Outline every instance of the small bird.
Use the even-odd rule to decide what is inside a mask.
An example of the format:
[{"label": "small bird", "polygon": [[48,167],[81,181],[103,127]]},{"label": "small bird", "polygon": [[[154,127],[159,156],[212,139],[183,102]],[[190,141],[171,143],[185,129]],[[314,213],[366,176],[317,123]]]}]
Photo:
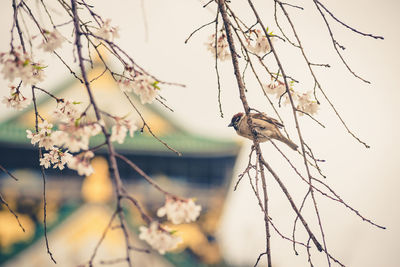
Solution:
[{"label": "small bird", "polygon": [[[280,141],[286,144],[294,150],[297,150],[298,146],[287,138],[280,132],[279,128],[283,128],[285,126],[275,119],[269,117],[264,113],[250,113],[249,115],[252,121],[253,127],[257,138],[259,142],[264,142],[271,139],[275,139]],[[253,140],[253,135],[248,124],[247,116],[243,113],[239,112],[233,116],[231,122],[227,127],[233,127],[238,135],[242,136],[251,140]]]}]

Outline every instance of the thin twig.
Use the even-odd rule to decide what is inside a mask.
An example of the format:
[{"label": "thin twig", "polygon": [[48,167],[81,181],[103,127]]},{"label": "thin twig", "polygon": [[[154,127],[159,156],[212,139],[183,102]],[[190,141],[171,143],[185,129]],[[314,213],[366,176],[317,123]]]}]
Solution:
[{"label": "thin twig", "polygon": [[15,180],[18,181],[18,179],[11,173],[5,168],[1,165],[0,164],[0,169],[9,176]]},{"label": "thin twig", "polygon": [[319,1],[317,0],[314,1],[325,10],[332,18],[345,27],[358,34],[376,39],[379,39],[383,40],[384,38],[383,36],[379,36],[371,34],[361,32],[354,28],[348,25],[340,20],[328,9]]},{"label": "thin twig", "polygon": [[[50,251],[47,233],[47,208],[46,187],[46,177],[44,168],[41,164],[40,169],[43,182],[43,216],[44,233],[47,252],[49,255],[51,259],[55,264],[57,263],[53,256],[52,252]],[[32,86],[32,100],[34,104],[35,118],[35,129],[37,134],[39,132],[38,127],[38,120],[39,114],[37,108],[36,98],[35,93],[35,86]],[[43,158],[42,157],[42,149],[40,146],[38,149],[39,155],[39,159]]]},{"label": "thin twig", "polygon": [[18,223],[20,228],[21,228],[24,233],[25,231],[25,230],[21,223],[17,214],[13,211],[9,205],[4,199],[1,194],[0,192],[0,200],[2,204],[4,204],[9,211],[16,219]]}]

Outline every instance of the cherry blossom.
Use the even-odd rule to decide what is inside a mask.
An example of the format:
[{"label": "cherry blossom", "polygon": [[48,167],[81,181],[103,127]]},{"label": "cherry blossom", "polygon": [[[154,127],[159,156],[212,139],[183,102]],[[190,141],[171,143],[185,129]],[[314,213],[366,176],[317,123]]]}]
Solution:
[{"label": "cherry blossom", "polygon": [[157,216],[162,217],[166,215],[168,219],[174,224],[189,223],[196,220],[200,213],[201,209],[201,205],[196,205],[192,199],[185,201],[179,200],[175,200],[168,197],[164,206],[157,210]]},{"label": "cherry blossom", "polygon": [[6,80],[8,79],[8,80],[12,82],[15,78],[19,76],[19,69],[18,65],[11,61],[6,61],[3,63],[3,67],[1,71],[1,72]]},{"label": "cherry blossom", "polygon": [[47,150],[50,150],[55,145],[54,140],[52,134],[52,129],[53,125],[52,124],[47,122],[48,121],[44,121],[38,124],[39,133],[33,133],[29,130],[26,130],[27,136],[27,138],[31,139],[31,143],[35,145],[37,142],[39,146],[39,147],[43,147]]},{"label": "cherry blossom", "polygon": [[275,82],[272,82],[263,86],[264,91],[268,94],[275,95],[276,98],[280,98],[286,91],[286,89],[285,84],[279,81]]},{"label": "cherry blossom", "polygon": [[67,163],[69,168],[77,171],[79,175],[83,175],[87,176],[91,175],[94,171],[92,165],[91,167],[90,160],[94,157],[94,153],[91,151],[86,151],[72,157]]},{"label": "cherry blossom", "polygon": [[38,47],[41,48],[46,52],[52,52],[58,48],[60,48],[65,39],[64,38],[57,30],[55,30],[51,32],[48,31],[44,31],[44,35],[46,36],[47,40],[43,40],[42,44]]},{"label": "cherry blossom", "polygon": [[62,100],[64,101],[59,101],[56,108],[53,112],[53,116],[60,121],[65,123],[73,121],[75,121],[81,114],[78,108],[77,107],[79,103],[75,102],[71,102],[68,100]]},{"label": "cherry blossom", "polygon": [[11,52],[7,53],[0,53],[0,63],[3,65],[1,71],[5,79],[7,79],[12,83],[17,77],[22,81],[24,85],[34,85],[44,80],[44,73],[43,69],[45,68],[42,63],[33,61],[28,54],[21,51],[21,48],[17,48]]},{"label": "cherry blossom", "polygon": [[156,250],[161,254],[163,254],[176,248],[178,244],[182,242],[181,238],[172,234],[166,230],[160,229],[158,222],[152,222],[149,228],[142,226],[139,229],[140,233],[139,235],[139,239],[146,241],[152,248]]},{"label": "cherry blossom", "polygon": [[218,38],[217,41],[217,45],[215,45],[215,34],[213,34],[209,37],[209,41],[205,44],[207,48],[213,55],[215,58],[215,56],[222,61],[229,60],[231,57],[229,50],[229,45],[227,41],[226,36],[223,32]]},{"label": "cherry blossom", "polygon": [[[317,113],[319,109],[319,105],[316,101],[312,99],[312,95],[311,91],[306,93],[302,93],[296,92],[293,88],[293,83],[292,80],[289,84],[289,88],[292,99],[296,106],[296,110],[303,111],[298,114],[301,116],[304,115],[302,112],[307,113],[313,115]],[[285,94],[286,90],[285,84],[278,80],[273,81],[269,84],[264,85],[263,88],[266,94],[275,95],[276,98],[280,99],[281,96],[284,95],[283,100],[284,98],[283,104],[286,105],[290,104],[290,100],[288,94]]]},{"label": "cherry blossom", "polygon": [[21,110],[25,108],[31,103],[31,99],[28,98],[22,95],[22,93],[14,86],[10,86],[11,90],[10,91],[10,96],[8,97],[4,96],[2,102],[5,103],[8,108],[13,108],[19,110]]},{"label": "cherry blossom", "polygon": [[110,141],[115,142],[113,141],[117,141],[120,145],[124,142],[127,132],[129,131],[130,138],[131,137],[133,137],[133,133],[137,130],[137,128],[133,121],[126,119],[116,119],[116,124],[112,126]]},{"label": "cherry blossom", "polygon": [[[309,92],[301,94],[298,94],[298,102],[297,109],[298,109],[311,115],[315,114],[317,113],[319,109],[319,105],[317,102],[317,101],[311,99],[311,91],[309,91]],[[303,115],[301,112],[300,115]]]},{"label": "cherry blossom", "polygon": [[58,148],[56,147],[52,147],[48,153],[44,153],[42,158],[40,158],[40,165],[46,167],[44,168],[49,168],[51,164],[53,164],[53,168],[57,168],[57,166],[60,170],[64,169],[64,165],[68,163],[71,160],[72,156],[68,151],[62,151]]},{"label": "cherry blossom", "polygon": [[78,152],[81,150],[88,150],[89,146],[90,137],[97,135],[101,131],[101,127],[98,123],[94,123],[80,124],[73,120],[68,123],[59,123],[59,131],[54,132],[53,134],[56,145],[63,146],[67,148],[72,152]]},{"label": "cherry blossom", "polygon": [[129,92],[133,91],[136,95],[140,96],[141,104],[151,103],[155,100],[158,94],[159,87],[157,86],[158,82],[150,76],[143,74],[139,73],[135,73],[129,72],[130,78],[122,78],[119,82],[120,87],[122,91]]},{"label": "cherry blossom", "polygon": [[110,19],[107,19],[103,24],[101,28],[100,27],[96,33],[96,36],[98,36],[106,40],[111,42],[112,41],[116,38],[119,38],[119,32],[118,34],[119,28],[117,27],[113,27],[110,25],[111,21]]},{"label": "cherry blossom", "polygon": [[[247,46],[246,46],[248,50],[256,54],[265,54],[271,51],[271,47],[267,37],[265,36],[261,30],[254,30],[256,31],[251,31],[252,34],[250,36],[246,41],[247,41]],[[276,39],[275,38],[271,38],[271,42],[272,42]],[[253,39],[255,36],[255,40]]]}]

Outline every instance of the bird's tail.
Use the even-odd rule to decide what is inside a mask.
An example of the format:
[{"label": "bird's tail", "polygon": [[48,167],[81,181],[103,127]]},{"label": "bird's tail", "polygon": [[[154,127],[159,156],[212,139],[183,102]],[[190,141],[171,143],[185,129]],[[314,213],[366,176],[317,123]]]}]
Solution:
[{"label": "bird's tail", "polygon": [[280,140],[286,144],[291,148],[296,151],[298,147],[298,145],[293,142],[285,137],[283,135]]}]

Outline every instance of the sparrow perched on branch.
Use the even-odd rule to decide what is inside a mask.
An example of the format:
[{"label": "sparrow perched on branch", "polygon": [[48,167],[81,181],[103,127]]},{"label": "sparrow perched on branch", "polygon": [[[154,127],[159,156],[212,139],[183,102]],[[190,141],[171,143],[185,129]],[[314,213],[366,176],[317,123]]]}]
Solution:
[{"label": "sparrow perched on branch", "polygon": [[[287,138],[280,132],[279,128],[283,128],[285,126],[275,119],[269,117],[264,113],[250,113],[249,115],[251,119],[255,134],[259,142],[264,142],[270,139],[275,139],[280,141],[286,144],[294,150],[297,150],[298,146]],[[248,117],[243,113],[236,113],[232,118],[231,122],[227,127],[233,127],[238,135],[242,136],[251,140],[253,140],[253,135],[250,128],[248,124]]]}]

